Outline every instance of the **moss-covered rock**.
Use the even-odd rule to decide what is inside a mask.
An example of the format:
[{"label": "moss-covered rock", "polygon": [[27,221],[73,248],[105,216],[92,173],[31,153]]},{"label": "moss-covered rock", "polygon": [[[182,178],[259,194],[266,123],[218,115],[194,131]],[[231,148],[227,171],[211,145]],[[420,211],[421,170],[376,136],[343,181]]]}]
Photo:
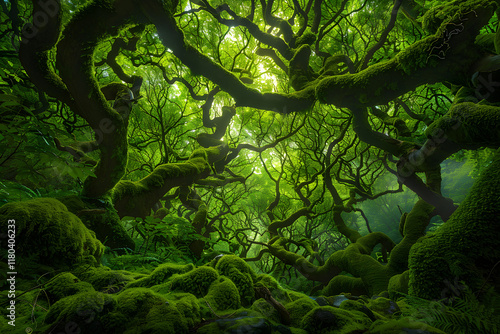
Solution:
[{"label": "moss-covered rock", "polygon": [[181,333],[186,333],[198,323],[201,321],[200,310],[199,304],[195,297],[189,294],[183,294],[182,297],[175,301],[169,301],[152,307],[148,313],[145,320],[146,324],[139,324],[137,330],[141,333],[153,333],[157,334],[170,333],[174,334]]},{"label": "moss-covered rock", "polygon": [[122,270],[112,270],[106,266],[92,267],[86,266],[88,267],[80,267],[72,272],[80,279],[91,284],[95,290],[108,293],[115,293],[121,290],[128,283],[134,280],[137,274]]},{"label": "moss-covered rock", "polygon": [[321,306],[316,308],[315,308],[307,313],[302,320],[301,324],[301,328],[311,333],[316,333],[321,334],[326,333],[345,334],[357,331],[366,331],[370,326],[372,322],[365,314],[354,311],[348,311],[330,306]]},{"label": "moss-covered rock", "polygon": [[71,273],[66,272],[56,276],[44,285],[44,290],[51,303],[53,303],[65,297],[85,292],[90,292],[94,291],[93,286],[87,282],[83,282]]},{"label": "moss-covered rock", "polygon": [[[271,293],[272,297],[282,304],[285,304],[290,302],[293,300],[289,293],[294,293],[294,291],[288,291],[282,287],[279,283],[273,276],[266,274],[261,274],[257,276],[255,282],[255,286],[262,285],[268,288]],[[299,294],[296,299],[304,297],[305,295],[298,293]]]},{"label": "moss-covered rock", "polygon": [[69,323],[74,329],[79,328],[82,333],[105,333],[114,331],[114,328],[107,328],[105,323],[100,320],[107,314],[115,308],[117,303],[112,296],[103,293],[92,291],[94,292],[85,292],[63,298],[58,301],[50,307],[45,319],[45,323],[52,324],[49,331],[56,333],[65,332]]},{"label": "moss-covered rock", "polygon": [[138,319],[146,316],[151,308],[156,305],[160,305],[165,303],[166,299],[159,295],[154,293],[150,290],[145,288],[131,288],[125,290],[118,294],[117,298],[117,302],[118,306],[116,310],[128,317],[133,317]]},{"label": "moss-covered rock", "polygon": [[188,272],[184,274],[177,274],[172,277],[171,289],[191,293],[199,298],[207,294],[209,288],[212,283],[219,277],[219,273],[211,267],[206,266],[202,266]]},{"label": "moss-covered rock", "polygon": [[284,303],[286,303],[290,301],[294,301],[303,298],[309,298],[309,296],[303,293],[291,290],[287,290],[285,291],[288,297],[289,297],[289,301],[284,301]]},{"label": "moss-covered rock", "polygon": [[291,327],[300,327],[303,319],[305,315],[313,309],[319,306],[315,301],[308,297],[304,297],[306,298],[301,298],[287,304],[285,306],[290,315],[291,323]]},{"label": "moss-covered rock", "polygon": [[79,218],[67,210],[66,206],[56,199],[50,198],[37,198],[27,201],[7,203],[0,208],[0,229],[7,232],[9,223],[15,225],[15,249],[17,260],[26,257],[39,263],[55,267],[60,266],[67,267],[83,261],[86,257],[92,256],[99,260],[103,252],[104,248],[100,241],[96,239],[95,233],[86,228]]},{"label": "moss-covered rock", "polygon": [[131,282],[127,286],[127,288],[132,287],[150,287],[161,284],[165,282],[175,274],[183,274],[188,272],[194,269],[194,264],[188,264],[186,265],[171,263],[160,264],[157,268],[155,268],[151,274],[147,276]]},{"label": "moss-covered rock", "polygon": [[371,310],[380,314],[387,317],[391,317],[397,314],[399,314],[400,310],[400,309],[397,303],[387,298],[381,297],[380,297],[373,299],[369,300],[369,302],[368,306]]},{"label": "moss-covered rock", "polygon": [[240,297],[239,291],[235,284],[229,279],[223,276],[221,276],[210,285],[207,295],[204,297],[205,301],[209,303],[210,307],[215,311],[224,311],[228,309],[237,309],[241,306]]},{"label": "moss-covered rock", "polygon": [[249,273],[253,281],[257,276],[248,263],[239,257],[235,255],[223,255],[217,262],[215,269],[223,275],[228,276],[227,273],[229,269],[234,268],[243,273]]},{"label": "moss-covered rock", "polygon": [[255,297],[253,286],[256,275],[249,265],[242,259],[234,255],[225,255],[220,258],[214,268],[222,275],[226,276],[232,280],[238,288],[242,304],[245,306],[251,305]]},{"label": "moss-covered rock", "polygon": [[250,308],[250,309],[260,313],[262,316],[277,323],[281,322],[280,321],[280,317],[276,309],[269,303],[263,298],[259,298],[254,302]]},{"label": "moss-covered rock", "polygon": [[349,311],[355,311],[360,312],[364,314],[372,321],[374,321],[383,317],[378,316],[364,304],[365,303],[360,300],[345,300],[340,304],[340,308]]}]

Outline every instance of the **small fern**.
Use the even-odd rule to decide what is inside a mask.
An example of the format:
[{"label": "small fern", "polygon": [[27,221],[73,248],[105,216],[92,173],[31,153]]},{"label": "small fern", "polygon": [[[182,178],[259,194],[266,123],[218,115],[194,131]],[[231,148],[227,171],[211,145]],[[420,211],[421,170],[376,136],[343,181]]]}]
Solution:
[{"label": "small fern", "polygon": [[408,310],[404,315],[419,321],[424,322],[447,333],[460,334],[496,334],[500,333],[500,324],[499,309],[500,299],[493,288],[485,292],[486,297],[480,302],[472,291],[465,285],[460,291],[459,296],[447,301],[431,301],[412,296],[406,296],[406,300],[410,306]]}]

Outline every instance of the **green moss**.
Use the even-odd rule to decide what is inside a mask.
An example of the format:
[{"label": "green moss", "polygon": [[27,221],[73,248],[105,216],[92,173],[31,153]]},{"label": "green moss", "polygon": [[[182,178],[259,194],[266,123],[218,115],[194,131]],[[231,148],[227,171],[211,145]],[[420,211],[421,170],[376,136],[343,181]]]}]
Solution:
[{"label": "green moss", "polygon": [[365,285],[361,278],[339,275],[334,277],[322,291],[322,294],[326,296],[331,296],[336,295],[347,292],[351,293],[355,295],[368,295],[368,290]]},{"label": "green moss", "polygon": [[193,151],[189,158],[191,159],[200,158],[206,161],[208,160],[207,149],[204,148],[200,148]]},{"label": "green moss", "polygon": [[43,288],[49,299],[51,303],[53,303],[65,297],[85,292],[91,292],[95,290],[90,283],[81,281],[75,276],[72,273],[66,272],[56,276],[56,277],[48,282]]},{"label": "green moss", "polygon": [[112,270],[106,266],[92,267],[87,266],[85,267],[79,267],[78,270],[72,272],[81,280],[92,284],[95,290],[104,292],[115,293],[123,288],[129,282],[133,281],[136,275],[127,271],[121,270]]},{"label": "green moss", "polygon": [[401,51],[394,59],[397,65],[397,70],[402,70],[405,74],[410,75],[416,71],[430,64],[435,64],[436,57],[430,57],[430,53],[432,49],[434,44],[439,43],[439,37],[433,35],[419,41],[413,44],[412,48]]},{"label": "green moss", "polygon": [[401,296],[408,293],[409,271],[407,270],[401,274],[394,275],[389,281],[388,290],[391,299],[396,299]]},{"label": "green moss", "polygon": [[86,292],[66,297],[61,299],[51,306],[45,319],[46,323],[53,324],[50,329],[56,333],[60,331],[65,331],[66,324],[72,322],[79,327],[83,333],[98,330],[102,332],[109,332],[115,329],[107,328],[103,328],[99,319],[115,308],[117,304],[112,296],[98,292]]},{"label": "green moss", "polygon": [[125,290],[118,294],[117,299],[117,310],[123,314],[128,317],[132,317],[136,319],[144,318],[149,312],[152,307],[160,305],[165,304],[166,300],[162,297],[154,293],[150,290],[145,288],[131,288]]},{"label": "green moss", "polygon": [[448,14],[447,12],[442,10],[446,7],[443,5],[438,6],[434,6],[428,10],[422,18],[422,28],[427,32],[432,34],[436,32],[441,25]]},{"label": "green moss", "polygon": [[227,276],[235,283],[238,288],[240,295],[241,301],[244,306],[249,306],[253,301],[255,297],[255,294],[253,286],[253,282],[250,273],[243,273],[236,268],[232,268],[227,271]]},{"label": "green moss", "polygon": [[249,306],[253,302],[255,294],[253,287],[256,276],[255,274],[248,264],[242,259],[234,255],[224,255],[218,261],[215,268],[220,274],[229,277],[236,285],[240,293],[241,301],[244,306]]},{"label": "green moss", "polygon": [[206,295],[210,286],[219,276],[218,272],[212,268],[207,266],[203,266],[188,272],[184,274],[176,274],[172,277],[172,281],[171,290],[179,290],[190,293],[198,297],[198,298]]},{"label": "green moss", "polygon": [[207,295],[204,298],[206,302],[208,302],[214,311],[224,311],[228,309],[237,309],[241,306],[240,297],[239,291],[235,284],[229,279],[223,276],[221,276],[210,285]]},{"label": "green moss", "polygon": [[417,202],[409,213],[401,217],[405,219],[403,223],[400,221],[399,227],[404,237],[394,248],[390,254],[389,267],[399,274],[408,268],[408,255],[411,248],[417,241],[421,237],[425,234],[425,230],[429,224],[434,207],[423,200],[419,199]]},{"label": "green moss", "polygon": [[441,334],[447,334],[439,330],[424,323],[415,321],[415,320],[403,318],[404,319],[392,320],[388,321],[390,322],[378,321],[374,322],[370,328],[369,332],[373,334],[391,334],[410,333],[414,332],[416,333]]},{"label": "green moss", "polygon": [[345,334],[356,331],[365,331],[371,326],[371,320],[366,315],[359,312],[351,312],[330,306],[320,306],[308,312],[304,317],[301,323],[301,328],[311,333],[316,333],[320,334],[325,333],[345,333]]},{"label": "green moss", "polygon": [[316,36],[315,34],[311,32],[309,28],[307,28],[305,32],[299,37],[297,38],[295,43],[296,45],[296,47],[298,47],[304,44],[311,45],[315,42],[317,37]]},{"label": "green moss", "polygon": [[[283,288],[277,281],[273,276],[266,274],[261,274],[257,276],[255,281],[255,285],[259,285],[259,284],[263,285],[269,289],[273,298],[280,302],[280,303],[285,304],[293,300],[290,295],[293,291],[288,291]],[[296,299],[304,297],[304,295],[300,293],[296,293],[299,294]]]},{"label": "green moss", "polygon": [[319,306],[315,301],[308,297],[303,297],[287,304],[285,307],[290,314],[291,324],[292,327],[300,327],[302,321],[305,315],[310,311]]},{"label": "green moss", "polygon": [[116,311],[111,311],[103,315],[99,319],[103,326],[103,327],[108,329],[116,333],[121,333],[126,330],[128,322],[130,321],[130,318],[126,316],[120,312]]},{"label": "green moss", "polygon": [[154,169],[152,173],[138,181],[133,181],[123,180],[117,183],[112,192],[112,200],[120,216],[145,217],[150,214],[150,211],[153,206],[169,188],[170,189],[180,185],[179,180],[186,178],[191,179],[193,182],[209,172],[210,164],[224,157],[224,152],[217,147],[196,149],[185,163],[173,163],[160,165]]},{"label": "green moss", "polygon": [[387,317],[391,317],[399,313],[400,311],[398,304],[396,302],[384,297],[377,297],[379,298],[369,300],[369,302],[368,306],[371,310]]},{"label": "green moss", "polygon": [[96,233],[96,237],[108,247],[112,249],[124,248],[135,249],[135,244],[123,227],[121,220],[116,211],[113,207],[109,200],[103,199],[96,199],[84,198],[75,195],[59,198],[58,200],[65,204],[69,211],[80,217],[85,226]]},{"label": "green moss", "polygon": [[[43,321],[46,311],[55,301],[52,297],[47,296],[44,291],[43,287],[33,289],[33,287],[37,285],[33,280],[26,280],[20,279],[18,275],[16,278],[16,301],[15,305],[16,319],[15,323],[17,329],[24,324],[27,326],[31,326],[32,322],[32,313],[36,316],[38,321]],[[0,333],[12,333],[12,325],[7,325],[7,321],[12,321],[6,316],[11,313],[8,308],[12,299],[8,297],[9,293],[9,286],[2,286],[2,292],[0,295],[0,303],[2,306],[0,309],[0,319],[2,319],[5,326],[2,329],[2,322],[0,322]]]},{"label": "green moss", "polygon": [[[263,317],[259,316],[257,312],[251,312],[244,311],[236,313],[235,318],[221,319],[217,319],[216,321],[202,327],[197,330],[197,333],[202,334],[234,333],[273,333],[273,324]],[[287,329],[283,327],[282,331],[276,331],[279,333]]]},{"label": "green moss", "polygon": [[435,33],[440,28],[450,22],[456,22],[462,19],[466,15],[474,11],[478,11],[481,9],[488,9],[492,11],[498,6],[493,0],[470,0],[466,1],[460,0],[455,0],[442,5],[434,6],[426,12],[422,19],[422,25],[423,29],[430,33]]},{"label": "green moss", "polygon": [[285,303],[292,301],[292,302],[305,297],[309,298],[309,296],[303,293],[291,290],[287,290],[286,292],[288,300],[284,300],[284,304]]},{"label": "green moss", "polygon": [[304,44],[296,49],[293,58],[290,60],[289,69],[290,85],[297,91],[304,89],[314,78],[313,73],[309,66],[309,60],[311,53],[311,48],[308,44]]},{"label": "green moss", "polygon": [[129,283],[126,288],[133,287],[151,287],[166,282],[172,275],[177,274],[183,274],[194,269],[194,265],[192,264],[184,265],[172,263],[166,263],[160,265],[149,275]]},{"label": "green moss", "polygon": [[375,313],[366,305],[365,304],[363,300],[351,300],[349,299],[344,301],[340,304],[339,308],[344,310],[351,311],[359,312],[365,314],[370,320],[374,321],[377,319],[385,319],[377,313]]},{"label": "green moss", "polygon": [[500,257],[500,231],[493,222],[497,222],[500,215],[500,208],[498,204],[498,195],[500,191],[500,179],[497,174],[500,167],[500,157],[497,153],[493,160],[473,186],[465,199],[447,222],[431,235],[424,238],[411,248],[409,262],[409,294],[427,299],[444,298],[453,296],[454,282],[462,279],[472,290],[484,288],[486,277]]},{"label": "green moss", "polygon": [[174,302],[170,301],[153,306],[146,316],[145,322],[146,324],[141,323],[135,328],[142,333],[156,333],[160,334],[165,333],[186,333],[198,323],[201,321],[200,311],[200,307],[195,297],[189,294],[183,294],[183,296]]},{"label": "green moss", "polygon": [[431,124],[426,130],[426,136],[432,138],[433,134],[439,138],[449,138],[455,143],[477,147],[483,146],[496,147],[500,144],[500,138],[496,127],[491,124],[499,124],[500,118],[499,107],[487,105],[482,105],[469,102],[454,104],[450,109],[447,114]]},{"label": "green moss", "polygon": [[256,275],[248,263],[239,257],[235,255],[225,255],[220,258],[215,267],[215,269],[223,275],[228,276],[228,271],[232,268],[236,269],[242,273],[249,274],[253,281],[256,279]]},{"label": "green moss", "polygon": [[8,203],[0,208],[0,230],[7,231],[8,220],[15,220],[16,232],[16,254],[18,258],[27,257],[32,259],[36,258],[36,262],[53,266],[70,266],[83,261],[85,257],[93,256],[99,260],[105,247],[95,238],[95,233],[85,227],[79,218],[67,210],[66,206],[56,199],[48,198],[38,198],[26,201]]},{"label": "green moss", "polygon": [[250,309],[260,313],[262,315],[261,316],[265,317],[270,320],[275,322],[278,323],[280,322],[280,317],[276,309],[269,303],[265,300],[265,299],[261,298],[256,300],[255,301],[250,308]]}]

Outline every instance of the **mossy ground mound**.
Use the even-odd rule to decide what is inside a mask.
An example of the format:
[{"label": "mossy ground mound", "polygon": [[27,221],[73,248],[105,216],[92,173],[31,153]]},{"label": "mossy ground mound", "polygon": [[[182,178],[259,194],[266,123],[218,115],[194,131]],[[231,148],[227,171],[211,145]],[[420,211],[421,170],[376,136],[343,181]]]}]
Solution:
[{"label": "mossy ground mound", "polygon": [[[83,261],[88,257],[100,258],[104,249],[102,243],[96,239],[94,232],[86,228],[80,219],[68,210],[64,204],[54,198],[38,198],[26,201],[7,203],[0,208],[0,231],[8,231],[7,225],[12,221],[15,226],[15,249],[16,259],[19,264],[24,259],[53,267],[68,267]],[[8,252],[6,243],[2,248],[3,252]]]}]

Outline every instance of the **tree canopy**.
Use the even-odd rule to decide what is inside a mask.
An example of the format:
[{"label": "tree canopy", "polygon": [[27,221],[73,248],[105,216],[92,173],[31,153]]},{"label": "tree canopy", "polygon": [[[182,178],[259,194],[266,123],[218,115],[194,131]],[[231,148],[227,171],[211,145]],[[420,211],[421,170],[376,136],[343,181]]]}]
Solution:
[{"label": "tree canopy", "polygon": [[[264,272],[276,274],[289,284],[299,275],[306,278],[308,288],[330,295],[348,291],[356,295],[373,295],[391,289],[425,298],[439,298],[446,286],[445,281],[458,276],[476,290],[500,284],[490,273],[499,259],[498,196],[500,177],[496,172],[500,117],[500,1],[490,0],[423,1],[411,0],[266,0],[109,0],[80,2],[63,0],[27,1],[1,1],[0,100],[2,203],[34,196],[57,197],[112,249],[165,250],[168,256],[201,263],[220,253],[234,253]],[[476,181],[473,189],[465,179],[469,171]]]}]

